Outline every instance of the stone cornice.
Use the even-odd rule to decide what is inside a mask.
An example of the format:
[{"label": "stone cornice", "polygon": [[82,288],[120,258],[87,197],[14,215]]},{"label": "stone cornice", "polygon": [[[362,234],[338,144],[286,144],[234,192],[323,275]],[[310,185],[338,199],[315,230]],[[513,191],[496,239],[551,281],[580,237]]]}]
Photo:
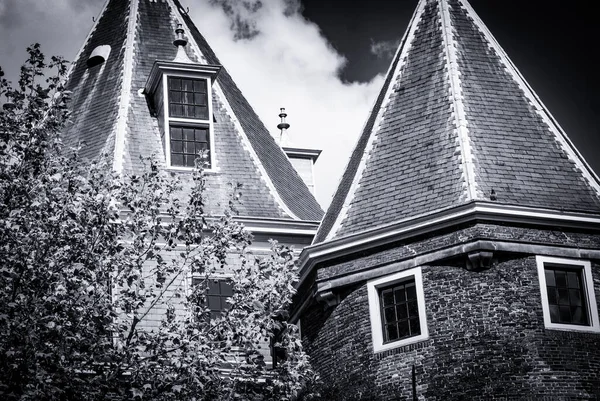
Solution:
[{"label": "stone cornice", "polygon": [[302,251],[299,258],[300,280],[298,286],[303,283],[318,263],[382,246],[394,242],[437,231],[460,224],[475,222],[482,222],[523,224],[528,225],[600,230],[600,215],[576,212],[555,210],[521,206],[507,205],[483,201],[473,201],[466,204],[429,214],[398,221],[387,225],[348,236],[307,247]]}]

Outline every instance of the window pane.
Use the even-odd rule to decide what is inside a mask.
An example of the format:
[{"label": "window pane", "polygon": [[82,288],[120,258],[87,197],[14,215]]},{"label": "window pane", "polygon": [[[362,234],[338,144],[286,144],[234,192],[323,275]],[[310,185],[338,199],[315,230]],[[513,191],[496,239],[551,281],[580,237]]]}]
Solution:
[{"label": "window pane", "polygon": [[208,120],[208,108],[205,106],[195,106],[195,110],[194,112],[195,118],[206,120]]},{"label": "window pane", "polygon": [[404,286],[401,286],[395,290],[395,298],[396,302],[404,302],[406,299],[406,294]]},{"label": "window pane", "polygon": [[405,303],[401,304],[396,306],[396,312],[399,320],[408,318],[408,313],[407,308]]},{"label": "window pane", "polygon": [[221,280],[220,282],[220,286],[221,294],[224,296],[229,297],[233,295],[233,288],[232,283],[228,280]]},{"label": "window pane", "polygon": [[195,155],[195,142],[184,142],[184,153],[188,154],[189,155]]},{"label": "window pane", "polygon": [[181,79],[177,78],[170,77],[168,81],[169,90],[170,89],[177,90],[181,90]]},{"label": "window pane", "polygon": [[398,332],[396,324],[386,325],[387,339],[390,341],[398,339]]},{"label": "window pane", "polygon": [[214,310],[221,310],[221,306],[220,297],[215,295],[209,295],[208,298],[208,305],[209,309]]},{"label": "window pane", "polygon": [[571,321],[570,308],[569,306],[564,306],[560,305],[559,308],[559,314],[560,322],[569,322]]},{"label": "window pane", "polygon": [[174,166],[184,166],[184,159],[182,154],[176,154],[172,153],[171,156],[171,164]]},{"label": "window pane", "polygon": [[169,101],[172,103],[181,103],[181,92],[177,91],[171,91],[173,90],[169,91]]},{"label": "window pane", "polygon": [[186,155],[184,156],[185,160],[185,166],[188,167],[194,167],[195,165],[195,156],[193,155]]},{"label": "window pane", "polygon": [[[419,318],[418,313],[418,305],[415,282],[413,277],[413,279],[398,283],[393,284],[388,287],[379,290],[383,331],[383,335],[386,342],[394,341],[420,334]],[[393,323],[397,320],[397,324]]]},{"label": "window pane", "polygon": [[580,290],[576,289],[570,289],[569,292],[570,305],[575,306],[581,306],[582,304],[581,294]]},{"label": "window pane", "polygon": [[183,112],[182,107],[180,104],[170,104],[169,111],[170,115],[176,117],[181,117],[183,116]]},{"label": "window pane", "polygon": [[549,304],[553,305],[557,305],[558,303],[558,298],[557,296],[555,287],[552,287],[548,286],[547,289],[548,300]]},{"label": "window pane", "polygon": [[567,289],[562,288],[558,288],[558,304],[561,305],[569,305],[569,293]]},{"label": "window pane", "polygon": [[208,285],[208,294],[214,295],[215,294],[219,294],[220,292],[219,281],[217,280],[209,280]]},{"label": "window pane", "polygon": [[383,306],[393,305],[394,304],[394,300],[392,288],[388,290],[382,291]]},{"label": "window pane", "polygon": [[203,129],[196,129],[195,132],[195,141],[200,142],[207,142],[207,130]]},{"label": "window pane", "polygon": [[197,105],[202,106],[206,106],[207,104],[207,95],[204,93],[197,93],[195,94],[194,95],[194,104]]},{"label": "window pane", "polygon": [[411,333],[412,335],[416,335],[421,334],[420,325],[419,319],[417,318],[412,318],[414,319],[410,319],[410,327]]},{"label": "window pane", "polygon": [[206,80],[202,79],[197,79],[199,80],[194,80],[194,91],[197,92],[206,93]]},{"label": "window pane", "polygon": [[567,285],[566,272],[557,270],[554,271],[556,280],[556,286],[559,287],[567,287]]},{"label": "window pane", "polygon": [[171,127],[170,130],[171,135],[171,139],[182,139],[182,128],[176,127]]},{"label": "window pane", "polygon": [[406,287],[407,299],[416,299],[416,290],[414,282],[413,283],[407,284]]},{"label": "window pane", "polygon": [[572,322],[575,324],[588,324],[587,320],[587,316],[585,316],[584,311],[585,310],[581,307],[573,306],[575,307],[571,307]]},{"label": "window pane", "polygon": [[418,316],[418,304],[416,300],[414,301],[410,301],[408,304],[408,309],[410,317]]},{"label": "window pane", "polygon": [[398,319],[396,319],[395,308],[393,307],[389,307],[384,309],[384,318],[386,323],[394,322]]},{"label": "window pane", "polygon": [[568,271],[567,274],[568,284],[569,288],[580,288],[579,279],[579,275],[577,272],[573,271]]},{"label": "window pane", "polygon": [[183,91],[187,91],[192,92],[193,90],[193,81],[190,79],[182,79],[181,82],[181,88]]},{"label": "window pane", "polygon": [[547,286],[554,286],[556,285],[554,276],[554,272],[553,270],[545,269],[545,277]]},{"label": "window pane", "polygon": [[174,153],[182,153],[183,151],[183,143],[180,141],[173,141],[172,139],[171,144],[171,152]]},{"label": "window pane", "polygon": [[551,322],[555,323],[559,323],[560,322],[559,311],[559,307],[555,305],[550,305],[549,307],[551,319]]},{"label": "window pane", "polygon": [[399,338],[403,338],[408,337],[411,335],[410,329],[409,322],[407,319],[406,321],[400,322],[398,324],[398,332]]},{"label": "window pane", "polygon": [[185,105],[183,105],[182,108],[182,112],[181,117],[189,118],[193,118],[193,106]]}]

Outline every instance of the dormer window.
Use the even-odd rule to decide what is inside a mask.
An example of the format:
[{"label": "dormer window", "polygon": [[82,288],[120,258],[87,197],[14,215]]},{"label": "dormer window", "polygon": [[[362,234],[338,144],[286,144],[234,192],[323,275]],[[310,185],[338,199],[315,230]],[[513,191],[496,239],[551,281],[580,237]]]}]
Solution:
[{"label": "dormer window", "polygon": [[194,63],[186,57],[184,47],[186,42],[182,37],[182,31],[179,27],[177,31],[179,38],[174,42],[178,47],[178,54],[174,61],[156,61],[153,67],[145,88],[145,92],[149,97],[154,114],[157,118],[167,167],[178,170],[190,170],[194,168],[195,160],[198,155],[204,155],[204,169],[208,171],[215,171],[215,161],[212,98],[212,85],[221,67],[219,66]]},{"label": "dormer window", "polygon": [[167,101],[169,106],[167,119],[169,128],[168,165],[174,167],[194,167],[194,162],[197,155],[206,155],[204,168],[208,169],[212,168],[211,158],[211,142],[212,122],[209,117],[211,108],[209,104],[209,84],[207,79],[172,76],[167,76],[167,86],[168,90]]}]

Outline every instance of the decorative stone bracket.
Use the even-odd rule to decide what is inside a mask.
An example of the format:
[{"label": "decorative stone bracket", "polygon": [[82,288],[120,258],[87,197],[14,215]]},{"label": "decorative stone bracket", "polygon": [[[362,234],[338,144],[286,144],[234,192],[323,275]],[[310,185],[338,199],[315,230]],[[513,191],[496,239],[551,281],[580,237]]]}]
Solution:
[{"label": "decorative stone bracket", "polygon": [[316,297],[315,297],[318,302],[323,303],[326,309],[338,305],[340,301],[340,297],[339,294],[337,294],[331,291],[324,291],[326,292],[321,292],[316,294]]},{"label": "decorative stone bracket", "polygon": [[470,271],[479,271],[486,270],[491,268],[493,263],[493,251],[487,251],[477,250],[479,251],[474,251],[467,254],[466,263],[466,269]]}]

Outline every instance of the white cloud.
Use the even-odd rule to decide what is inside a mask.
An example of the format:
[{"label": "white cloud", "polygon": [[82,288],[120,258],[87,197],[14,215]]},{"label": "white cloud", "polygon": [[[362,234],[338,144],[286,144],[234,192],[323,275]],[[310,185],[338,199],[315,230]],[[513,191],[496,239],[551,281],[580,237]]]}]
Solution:
[{"label": "white cloud", "polygon": [[[348,60],[334,50],[322,34],[317,25],[303,18],[296,3],[282,0],[245,1],[213,0],[212,4],[188,1],[191,16],[221,61],[227,68],[246,97],[273,135],[278,135],[277,129],[279,108],[285,106],[291,128],[287,131],[292,144],[296,146],[323,149],[315,168],[318,201],[325,207],[328,205],[376,96],[383,82],[383,77],[379,76],[368,83],[343,83],[338,74]],[[250,35],[244,35],[244,27],[249,27]]]},{"label": "white cloud", "polygon": [[400,41],[401,40],[378,41],[371,40],[370,52],[378,57],[378,58],[391,59],[395,53],[399,45]]},{"label": "white cloud", "polygon": [[26,55],[25,48],[31,44],[37,42],[41,44],[43,53],[48,56],[53,55],[61,55],[68,59],[73,59],[83,42],[93,24],[92,18],[98,13],[103,2],[92,0],[0,0],[0,63],[7,72],[8,78],[14,82],[17,78],[20,65],[25,61]]}]

